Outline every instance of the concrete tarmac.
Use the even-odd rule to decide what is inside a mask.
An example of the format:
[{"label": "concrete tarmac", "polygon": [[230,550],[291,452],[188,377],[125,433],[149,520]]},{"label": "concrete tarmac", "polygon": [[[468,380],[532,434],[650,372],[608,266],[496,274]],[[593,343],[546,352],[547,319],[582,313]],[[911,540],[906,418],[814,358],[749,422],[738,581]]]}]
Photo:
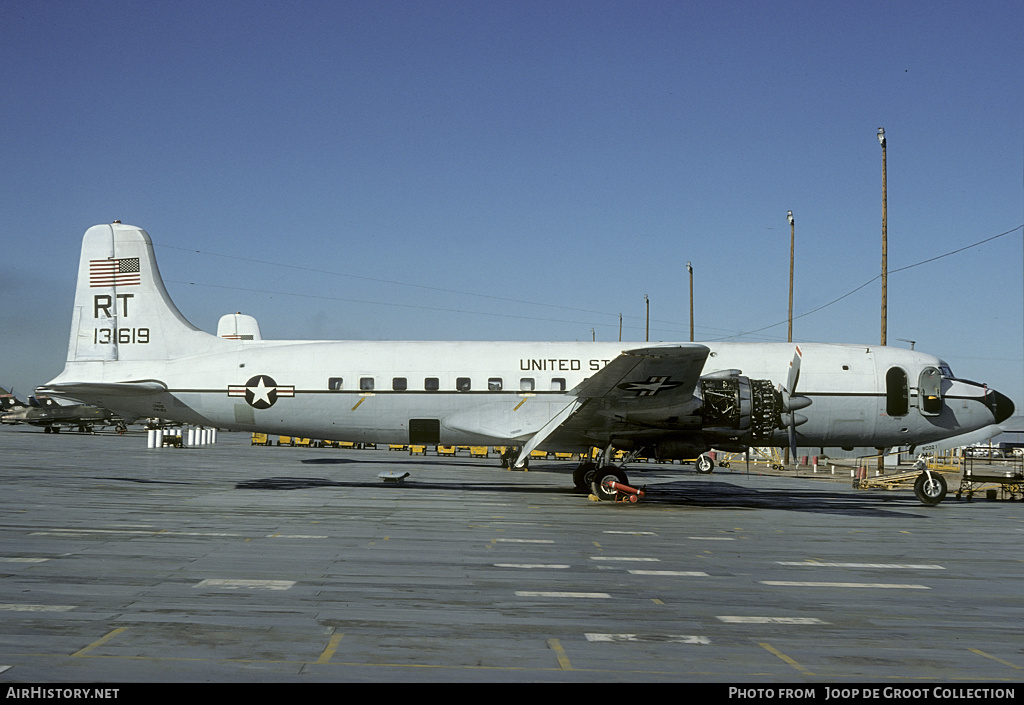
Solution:
[{"label": "concrete tarmac", "polygon": [[[215,445],[186,449],[147,449],[145,434],[44,434],[38,428],[0,428],[4,483],[0,501],[0,683],[271,682],[633,682],[822,683],[1019,682],[1024,674],[1020,621],[1024,503],[954,499],[926,508],[908,491],[861,491],[844,482],[754,474],[735,466],[706,477],[680,465],[631,466],[630,481],[648,489],[638,504],[599,503],[572,490],[572,462],[534,462],[529,472],[502,470],[496,458],[412,456],[400,452],[251,446],[246,434],[221,433]],[[384,484],[377,473],[397,469],[411,473],[404,485]]]}]

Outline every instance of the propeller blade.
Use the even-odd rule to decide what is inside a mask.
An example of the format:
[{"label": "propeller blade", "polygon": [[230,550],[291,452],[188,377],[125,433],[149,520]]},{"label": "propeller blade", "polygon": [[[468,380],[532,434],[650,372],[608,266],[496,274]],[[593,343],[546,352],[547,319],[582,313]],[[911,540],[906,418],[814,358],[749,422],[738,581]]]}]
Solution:
[{"label": "propeller blade", "polygon": [[800,373],[800,368],[802,360],[802,352],[799,346],[796,346],[796,350],[790,365],[786,389],[790,395],[795,395]]},{"label": "propeller blade", "polygon": [[781,390],[783,407],[785,413],[782,417],[782,421],[788,432],[789,446],[792,458],[796,458],[797,450],[796,426],[806,421],[806,417],[794,413],[795,410],[805,408],[811,404],[811,399],[795,395],[799,379],[802,360],[802,352],[799,346],[795,346],[795,353],[790,365],[785,389]]}]

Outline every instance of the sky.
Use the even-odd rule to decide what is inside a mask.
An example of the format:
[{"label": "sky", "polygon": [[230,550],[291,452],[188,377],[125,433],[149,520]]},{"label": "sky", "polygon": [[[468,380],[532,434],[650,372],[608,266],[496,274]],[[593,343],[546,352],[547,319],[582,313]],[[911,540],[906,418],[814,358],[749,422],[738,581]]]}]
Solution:
[{"label": "sky", "polygon": [[882,126],[887,137],[888,343],[938,354],[962,377],[991,384],[1024,408],[1024,6],[1019,0],[965,2],[561,1],[151,2],[6,0],[0,6],[0,338],[0,385],[24,397],[60,372],[65,359],[81,237],[89,226],[119,220],[149,231],[169,294],[190,322],[213,333],[222,314],[240,311],[257,317],[265,338],[404,340],[620,340],[633,341],[689,340],[689,261],[693,265],[695,339],[705,341],[786,342],[789,282],[790,209],[795,217],[794,341],[879,344],[881,328]]}]

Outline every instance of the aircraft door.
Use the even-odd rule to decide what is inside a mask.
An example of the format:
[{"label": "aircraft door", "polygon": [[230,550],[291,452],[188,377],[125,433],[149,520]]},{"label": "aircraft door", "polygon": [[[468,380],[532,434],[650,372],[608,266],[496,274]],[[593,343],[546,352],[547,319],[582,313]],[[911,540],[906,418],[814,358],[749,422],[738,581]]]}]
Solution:
[{"label": "aircraft door", "polygon": [[440,419],[409,419],[409,443],[412,445],[435,445],[440,443]]},{"label": "aircraft door", "polygon": [[941,394],[941,383],[942,377],[940,371],[934,367],[927,367],[922,370],[919,378],[918,391],[920,412],[926,416],[936,416],[941,414],[943,407],[943,400]]},{"label": "aircraft door", "polygon": [[886,415],[891,416],[905,416],[909,410],[909,386],[907,373],[902,368],[892,367],[887,371],[885,379],[886,383]]}]

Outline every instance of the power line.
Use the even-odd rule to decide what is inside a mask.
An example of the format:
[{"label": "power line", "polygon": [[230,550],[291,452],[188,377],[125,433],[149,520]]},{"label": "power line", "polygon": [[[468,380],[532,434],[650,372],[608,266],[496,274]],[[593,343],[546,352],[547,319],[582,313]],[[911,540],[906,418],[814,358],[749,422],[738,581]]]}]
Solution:
[{"label": "power line", "polygon": [[[403,286],[449,294],[482,298],[508,303],[538,306],[586,314],[614,317],[622,317],[621,313],[611,313],[542,302],[520,300],[506,297],[391,280],[265,260],[235,255],[230,255],[167,245],[158,245],[159,247],[213,257],[218,257],[251,263],[392,285]],[[318,295],[298,294],[257,289],[167,280],[174,283],[284,296],[294,296],[372,305],[393,306],[452,313],[483,315],[579,325],[593,325],[612,326],[616,323],[597,323],[508,314],[464,310],[408,304],[402,304]],[[1012,229],[940,255],[889,271],[896,274],[955,255],[1014,233],[1024,228],[1023,224]],[[795,316],[794,320],[809,316],[842,301],[880,279],[881,275],[877,275],[859,286],[824,304]],[[719,337],[713,340],[725,340],[749,336],[788,323],[788,319],[752,330]],[[655,320],[661,331],[676,332],[682,330],[681,324],[673,321]],[[641,319],[636,316],[626,316],[626,318]]]},{"label": "power line", "polygon": [[[999,234],[979,241],[961,248],[909,265],[896,269],[890,270],[890,274],[909,270],[965,251],[1013,233],[1024,228],[1023,224],[1012,229]],[[794,320],[808,316],[832,305],[848,297],[880,279],[882,275],[877,275],[861,285],[829,302],[794,317]],[[787,323],[789,319],[760,328],[719,339],[719,340],[750,335]]]}]

